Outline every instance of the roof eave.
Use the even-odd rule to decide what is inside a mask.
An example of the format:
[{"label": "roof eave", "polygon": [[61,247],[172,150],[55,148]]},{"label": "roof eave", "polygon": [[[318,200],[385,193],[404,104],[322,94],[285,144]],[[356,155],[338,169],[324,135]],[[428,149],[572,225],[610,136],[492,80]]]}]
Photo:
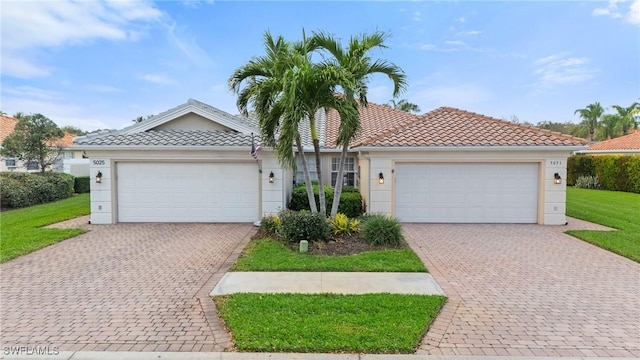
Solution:
[{"label": "roof eave", "polygon": [[584,149],[586,150],[580,150],[575,152],[578,154],[597,154],[614,153],[618,154],[621,153],[640,153],[640,149],[616,149],[600,150],[596,150]]},{"label": "roof eave", "polygon": [[354,149],[362,151],[443,151],[467,151],[471,150],[476,151],[528,151],[534,150],[545,151],[559,150],[566,151],[577,151],[586,149],[586,146],[572,145],[528,145],[506,146],[475,146],[471,145],[469,146],[417,146],[413,147],[409,146],[360,146]]},{"label": "roof eave", "polygon": [[[249,153],[249,145],[239,145],[213,146],[209,145],[205,146],[199,145],[76,145],[73,150],[93,151],[91,150],[102,151],[121,151],[136,150],[141,151],[156,150],[163,151],[161,150],[172,151],[176,150],[183,151],[241,151],[245,151]],[[271,149],[262,147],[259,151],[271,151]]]}]

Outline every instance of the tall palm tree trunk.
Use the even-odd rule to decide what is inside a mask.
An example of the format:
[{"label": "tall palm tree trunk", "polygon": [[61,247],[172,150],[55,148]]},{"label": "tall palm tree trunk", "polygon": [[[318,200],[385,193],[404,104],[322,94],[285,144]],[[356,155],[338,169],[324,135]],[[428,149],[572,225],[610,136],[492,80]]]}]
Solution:
[{"label": "tall palm tree trunk", "polygon": [[313,142],[315,154],[316,162],[316,172],[318,176],[318,187],[320,208],[319,212],[326,216],[326,201],[324,189],[324,185],[322,173],[322,168],[321,161],[319,140],[314,138]]},{"label": "tall palm tree trunk", "polygon": [[315,200],[310,174],[306,157],[304,153],[302,144],[299,135],[296,139],[296,145],[299,155],[300,153],[303,170],[303,174],[305,181],[305,185],[307,192],[309,202],[310,206],[310,210],[314,213],[318,212],[317,207]]},{"label": "tall palm tree trunk", "polygon": [[344,144],[341,154],[338,168],[338,172],[335,186],[334,191],[334,195],[331,212],[331,216],[335,216],[338,211],[343,185],[344,167],[346,162],[346,158],[348,149],[348,145]]}]

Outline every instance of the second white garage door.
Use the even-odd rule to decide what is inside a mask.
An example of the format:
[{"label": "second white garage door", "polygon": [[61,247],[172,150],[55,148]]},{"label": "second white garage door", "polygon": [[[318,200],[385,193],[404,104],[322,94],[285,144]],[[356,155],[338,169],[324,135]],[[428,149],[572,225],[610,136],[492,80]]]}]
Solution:
[{"label": "second white garage door", "polygon": [[242,164],[224,163],[144,163],[122,162],[117,164],[117,180],[118,222],[252,222],[258,220],[259,208],[259,175],[257,165],[253,163]]},{"label": "second white garage door", "polygon": [[395,167],[395,216],[405,222],[458,223],[537,223],[539,167],[538,163],[397,163]]}]

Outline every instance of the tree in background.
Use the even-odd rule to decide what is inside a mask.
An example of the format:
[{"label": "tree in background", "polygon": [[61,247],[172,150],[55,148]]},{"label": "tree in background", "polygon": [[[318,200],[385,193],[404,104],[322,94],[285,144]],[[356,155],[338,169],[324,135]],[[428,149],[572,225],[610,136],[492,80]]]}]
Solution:
[{"label": "tree in background", "polygon": [[620,136],[622,133],[622,117],[618,114],[606,114],[602,116],[598,132],[598,140],[605,140],[614,138]]},{"label": "tree in background", "polygon": [[581,109],[577,109],[573,114],[579,114],[583,120],[581,124],[589,130],[590,141],[594,140],[595,131],[599,124],[602,117],[604,113],[604,109],[599,102],[595,102],[595,103],[587,105],[586,107]]},{"label": "tree in background", "polygon": [[74,135],[81,136],[86,135],[88,132],[81,129],[77,127],[71,125],[67,125],[62,127],[59,129],[65,133],[69,133]]},{"label": "tree in background", "polygon": [[640,108],[640,103],[636,102],[627,107],[623,107],[618,105],[611,105],[617,112],[621,129],[623,135],[627,135],[630,128],[638,128],[638,124],[634,116],[635,112]]},{"label": "tree in background", "polygon": [[402,99],[397,102],[393,99],[390,100],[390,101],[384,104],[384,106],[392,108],[398,110],[411,113],[416,113],[416,114],[421,112],[421,110],[419,106],[413,103],[412,103],[405,99]]},{"label": "tree in background", "polygon": [[17,113],[14,117],[18,119],[13,132],[3,141],[2,146],[1,153],[6,156],[10,156],[26,163],[37,161],[42,172],[49,166],[55,162],[61,150],[61,146],[56,145],[56,141],[62,138],[64,134],[53,121],[41,114],[33,114],[27,115],[23,113]]}]

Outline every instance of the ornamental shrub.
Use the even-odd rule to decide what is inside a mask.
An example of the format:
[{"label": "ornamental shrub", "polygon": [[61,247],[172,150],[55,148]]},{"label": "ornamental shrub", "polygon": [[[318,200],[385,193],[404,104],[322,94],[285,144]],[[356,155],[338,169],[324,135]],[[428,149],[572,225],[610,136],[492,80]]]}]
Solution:
[{"label": "ornamental shrub", "polygon": [[397,219],[385,215],[377,214],[370,215],[367,215],[361,218],[361,233],[366,240],[373,245],[394,245],[396,246],[404,243],[404,239],[401,226]]},{"label": "ornamental shrub", "polygon": [[60,173],[21,173],[5,172],[0,175],[0,181],[1,201],[2,207],[13,208],[19,208],[55,201],[66,198],[72,195],[73,191],[74,177],[68,174]]},{"label": "ornamental shrub", "polygon": [[325,216],[323,214],[315,213],[306,210],[298,211],[285,210],[280,213],[280,218],[281,222],[280,233],[286,241],[293,242],[299,242],[300,240],[317,241],[326,240],[329,236],[330,232],[330,228]]},{"label": "ornamental shrub", "polygon": [[[567,185],[574,185],[578,186],[577,180],[582,177],[591,178],[597,178],[602,189],[614,191],[620,191],[640,193],[640,156],[602,155],[577,155],[569,158],[567,164]],[[583,179],[581,185],[584,186],[586,179]]]},{"label": "ornamental shrub", "polygon": [[89,193],[90,191],[90,177],[88,176],[83,176],[79,177],[76,177],[74,183],[74,191],[79,194],[82,193]]},{"label": "ornamental shrub", "polygon": [[262,218],[260,225],[263,232],[268,235],[274,236],[278,236],[281,226],[281,219],[276,215],[269,215]]},{"label": "ornamental shrub", "polygon": [[337,213],[336,216],[329,219],[330,224],[332,233],[336,235],[351,235],[359,232],[359,221],[355,219],[350,219],[345,215],[341,213]]},{"label": "ornamental shrub", "polygon": [[[359,217],[363,212],[362,197],[358,189],[351,187],[345,187],[342,192],[340,198],[340,204],[338,208],[338,212],[347,215],[347,217],[354,218]],[[300,183],[293,189],[291,202],[289,204],[289,209],[294,211],[307,210],[311,210],[309,203],[305,185],[304,183]],[[325,186],[325,194],[327,210],[327,215],[329,215],[331,210],[333,200],[334,190],[331,186]],[[316,183],[312,183],[317,206],[319,207],[318,185]]]},{"label": "ornamental shrub", "polygon": [[575,183],[575,187],[581,188],[592,189],[601,189],[602,187],[597,177],[595,176],[591,176],[587,175],[585,176],[581,176],[576,179]]}]

